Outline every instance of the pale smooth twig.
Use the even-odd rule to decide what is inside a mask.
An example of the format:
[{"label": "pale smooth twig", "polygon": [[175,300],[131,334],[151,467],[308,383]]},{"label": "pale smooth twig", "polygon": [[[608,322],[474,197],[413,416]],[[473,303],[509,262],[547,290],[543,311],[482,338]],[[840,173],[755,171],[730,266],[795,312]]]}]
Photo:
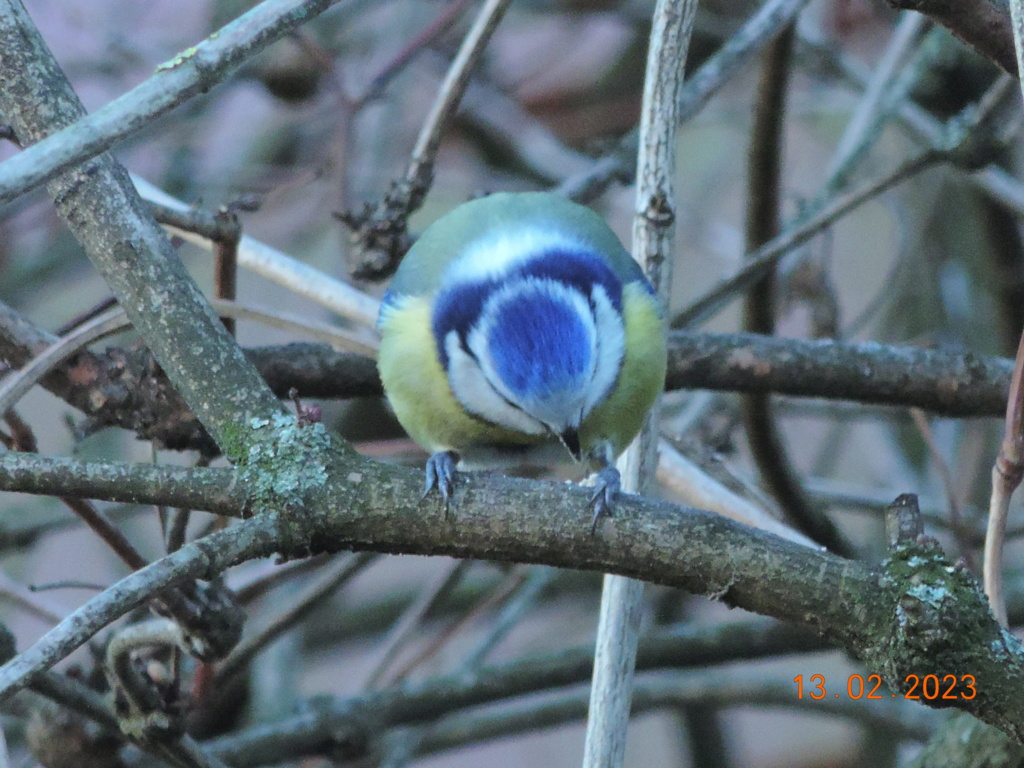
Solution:
[{"label": "pale smooth twig", "polygon": [[110,309],[81,325],[66,336],[60,338],[37,356],[28,364],[9,376],[0,387],[0,414],[5,413],[55,366],[89,344],[122,331],[130,325],[122,308],[118,306]]},{"label": "pale smooth twig", "polygon": [[857,156],[864,153],[869,144],[864,138],[878,136],[877,126],[892,107],[905,101],[893,92],[893,84],[899,73],[899,65],[903,63],[913,45],[917,43],[929,24],[927,17],[911,12],[903,12],[884,51],[875,67],[858,104],[846,127],[833,156],[826,175],[831,180],[842,180]]},{"label": "pale smooth twig", "polygon": [[[303,263],[284,253],[248,236],[243,235],[238,246],[238,264],[359,325],[372,327],[376,320],[380,304],[376,299],[320,270]],[[132,181],[143,198],[179,212],[189,212],[189,206],[137,175],[132,175]],[[207,250],[212,250],[212,243],[204,235],[173,227],[168,228],[175,234]],[[376,347],[375,335],[365,334],[358,339],[370,347]]]},{"label": "pale smooth twig", "polygon": [[[637,165],[637,188],[633,224],[632,254],[642,267],[663,302],[668,300],[674,255],[676,140],[683,73],[697,5],[696,0],[658,0],[655,7],[645,73]],[[584,768],[620,768],[624,757],[637,646],[643,611],[643,582],[617,575],[605,574],[598,626],[583,761]],[[640,433],[618,462],[624,491],[643,494],[652,486],[655,472],[660,402],[656,402]]]},{"label": "pale smooth twig", "polygon": [[666,440],[660,440],[659,447],[657,478],[660,483],[678,496],[682,503],[713,512],[820,551],[821,545],[775,518],[756,505],[732,491],[688,459]]},{"label": "pale smooth twig", "polygon": [[[10,375],[0,387],[0,413],[10,410],[27,392],[61,362],[87,345],[131,328],[131,323],[122,307],[117,306],[78,327],[75,331],[60,339],[17,372]],[[360,338],[340,328],[308,319],[268,311],[221,299],[209,299],[211,306],[223,316],[258,321],[269,326],[302,334],[339,349],[373,355],[373,351]]]}]

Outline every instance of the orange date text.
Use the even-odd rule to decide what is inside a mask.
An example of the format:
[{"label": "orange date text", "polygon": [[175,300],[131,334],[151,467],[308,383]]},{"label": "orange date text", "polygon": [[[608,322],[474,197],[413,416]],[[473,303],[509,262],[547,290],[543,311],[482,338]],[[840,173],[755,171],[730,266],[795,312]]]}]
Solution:
[{"label": "orange date text", "polygon": [[873,673],[865,677],[859,674],[849,675],[844,681],[841,677],[829,686],[824,675],[817,674],[806,677],[800,674],[794,678],[797,688],[797,697],[801,699],[806,696],[812,699],[819,700],[830,698],[867,699],[903,698],[930,701],[955,700],[971,700],[977,695],[975,676],[969,674],[957,676],[952,674],[940,675],[933,674],[921,675],[911,674],[905,676],[903,694],[889,693],[888,689],[884,689],[881,676]]}]

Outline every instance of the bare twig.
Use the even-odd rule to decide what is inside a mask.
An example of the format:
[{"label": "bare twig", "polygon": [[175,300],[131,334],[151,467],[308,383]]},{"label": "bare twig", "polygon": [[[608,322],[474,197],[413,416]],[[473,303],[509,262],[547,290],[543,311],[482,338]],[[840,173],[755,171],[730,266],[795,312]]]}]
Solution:
[{"label": "bare twig", "polygon": [[447,597],[450,592],[458,583],[471,564],[470,560],[460,560],[449,565],[437,575],[434,581],[424,587],[419,597],[405,612],[401,618],[390,630],[377,651],[377,660],[364,683],[364,689],[378,688],[385,680],[385,675],[404,645],[409,641],[433,608]]},{"label": "bare twig", "polygon": [[[728,39],[716,53],[687,79],[679,94],[678,119],[682,122],[694,116],[720,88],[724,86],[748,60],[777,35],[779,31],[792,21],[809,0],[767,0],[750,18],[743,27]],[[586,202],[599,196],[609,184],[618,179],[632,179],[635,166],[634,161],[639,146],[637,130],[633,130],[622,139],[617,146],[586,171],[564,181],[556,191],[580,202]]]},{"label": "bare twig", "polygon": [[928,20],[920,14],[911,12],[902,14],[872,74],[831,160],[827,174],[826,190],[834,190],[843,186],[857,160],[874,144],[880,133],[879,128],[882,122],[894,108],[905,101],[908,82],[898,89],[893,87],[899,78],[900,70],[913,46],[919,42],[922,35],[928,28]]},{"label": "bare twig", "polygon": [[244,639],[236,648],[217,671],[217,685],[224,685],[236,674],[247,667],[253,658],[271,642],[296,625],[328,597],[374,562],[378,557],[371,553],[360,553],[341,559],[329,567],[289,601],[289,608],[273,618],[256,633]]},{"label": "bare twig", "polygon": [[[415,669],[434,657],[463,629],[480,617],[503,603],[515,594],[525,578],[523,571],[514,568],[507,578],[493,590],[485,594],[473,605],[459,616],[457,620],[447,626],[429,642],[389,676],[389,683],[394,684],[406,679]],[[503,633],[512,627],[506,621],[501,628],[492,625],[480,647],[489,641],[498,642]],[[469,669],[470,657],[461,665],[465,669]]]},{"label": "bare twig", "polygon": [[76,352],[89,344],[122,331],[129,326],[125,313],[120,307],[115,307],[81,325],[65,337],[59,339],[20,370],[6,379],[0,387],[0,413],[5,413],[55,366]]},{"label": "bare twig", "polygon": [[350,109],[356,110],[380,96],[394,77],[401,73],[412,60],[438,37],[450,30],[451,26],[474,0],[455,0],[442,10],[434,20],[400,50],[381,70],[371,81],[360,95],[351,102]]},{"label": "bare twig", "polygon": [[820,550],[821,545],[776,519],[759,507],[727,488],[690,461],[667,441],[662,440],[659,445],[659,457],[657,478],[660,483],[675,494],[686,504],[711,511],[750,526],[762,529],[781,537]]},{"label": "bare twig", "polygon": [[[646,67],[640,125],[636,199],[633,223],[632,255],[642,267],[663,302],[669,297],[674,256],[675,214],[676,133],[684,68],[697,5],[696,0],[658,0],[655,6]],[[643,611],[643,582],[607,573],[604,579],[597,635],[583,762],[584,768],[620,768],[624,757],[637,646]],[[654,406],[641,431],[618,462],[624,491],[645,494],[654,482],[660,399]]]},{"label": "bare twig", "polygon": [[65,608],[49,601],[46,596],[37,594],[0,571],[0,601],[12,603],[29,613],[51,624],[58,624],[67,613]]},{"label": "bare twig", "polygon": [[1006,625],[1006,609],[1002,586],[1001,560],[1011,496],[1024,477],[1024,332],[1020,340],[1006,410],[1005,431],[998,455],[992,469],[992,489],[985,545],[984,564],[985,591],[994,612],[1001,624]]},{"label": "bare twig", "polygon": [[[218,31],[159,67],[153,76],[126,94],[66,127],[20,153],[0,165],[0,201],[4,202],[53,178],[62,172],[101,153],[122,139],[152,124],[154,120],[195,96],[206,92],[229,75],[247,58],[340,0],[265,0]],[[27,143],[38,138],[23,130],[12,120],[19,136]]]},{"label": "bare twig", "polygon": [[[374,326],[380,304],[376,299],[349,285],[284,253],[250,237],[242,235],[238,249],[238,264],[362,326]],[[166,211],[161,215],[167,218],[166,209],[186,216],[183,223],[194,222],[197,214],[189,206],[138,176],[133,176],[132,181],[144,198],[162,206]],[[168,221],[168,225],[174,233],[186,240],[209,250],[213,238],[173,225]],[[376,347],[374,334],[363,334],[358,338],[370,347]]]},{"label": "bare twig", "polygon": [[[992,117],[1005,89],[1005,82],[997,81],[976,105],[969,106],[947,122],[940,132],[932,137],[931,145],[887,174],[838,196],[827,194],[820,195],[810,209],[790,223],[778,237],[774,238],[745,260],[745,266],[734,276],[724,280],[672,320],[671,327],[680,328],[700,324],[718,311],[739,291],[761,278],[789,249],[806,241],[812,236],[858,206],[936,163],[947,162],[975,170],[985,166],[991,153],[991,144],[983,128]],[[826,185],[826,191],[835,184],[845,172],[842,167]],[[900,86],[909,89],[910,76],[906,76]]]},{"label": "bare twig", "polygon": [[693,327],[701,324],[719,311],[742,290],[758,280],[794,247],[807,241],[857,207],[931,166],[945,159],[942,154],[933,150],[925,150],[883,176],[833,198],[818,212],[789,227],[744,260],[744,266],[733,276],[724,280],[687,308],[672,318],[671,327],[676,329]]},{"label": "bare twig", "polygon": [[967,540],[968,532],[964,525],[957,491],[949,465],[942,454],[932,429],[923,411],[913,407],[910,412],[915,425],[922,437],[941,479],[946,495],[948,507],[949,527],[953,534],[959,554],[973,571],[974,559],[971,542]]},{"label": "bare twig", "polygon": [[457,108],[473,69],[511,0],[486,0],[455,57],[412,151],[411,160],[403,179],[374,206],[369,204],[360,212],[347,211],[337,215],[353,232],[352,240],[357,247],[362,260],[352,271],[358,278],[382,279],[393,273],[410,244],[407,228],[408,217],[420,207],[433,181],[433,166],[443,133]]},{"label": "bare twig", "polygon": [[[992,488],[986,537],[983,568],[985,591],[995,615],[1003,626],[1008,625],[1002,580],[1002,553],[1005,540],[1005,531],[1011,496],[1024,478],[1024,331],[1021,332],[1006,411],[1004,436],[992,472]],[[1021,91],[1024,96],[1024,1],[1010,0],[1010,13]]]},{"label": "bare twig", "polygon": [[523,574],[525,578],[515,582],[514,591],[508,594],[508,601],[492,622],[485,637],[468,653],[462,665],[462,669],[471,670],[481,666],[487,656],[522,620],[534,606],[542,594],[553,582],[558,572],[554,569],[539,567],[533,567]]}]

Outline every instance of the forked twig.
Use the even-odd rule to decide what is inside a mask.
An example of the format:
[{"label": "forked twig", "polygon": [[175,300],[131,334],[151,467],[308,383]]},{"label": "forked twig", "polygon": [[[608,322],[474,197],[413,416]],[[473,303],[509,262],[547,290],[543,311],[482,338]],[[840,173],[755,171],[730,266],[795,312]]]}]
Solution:
[{"label": "forked twig", "polygon": [[354,276],[365,279],[382,279],[392,274],[411,244],[407,229],[408,217],[420,207],[433,181],[433,167],[443,133],[455,112],[469,82],[469,78],[487,43],[511,0],[486,0],[450,67],[416,142],[406,173],[376,205],[367,204],[361,211],[343,211],[336,216],[351,229],[353,243],[361,255],[361,260],[353,270]]}]

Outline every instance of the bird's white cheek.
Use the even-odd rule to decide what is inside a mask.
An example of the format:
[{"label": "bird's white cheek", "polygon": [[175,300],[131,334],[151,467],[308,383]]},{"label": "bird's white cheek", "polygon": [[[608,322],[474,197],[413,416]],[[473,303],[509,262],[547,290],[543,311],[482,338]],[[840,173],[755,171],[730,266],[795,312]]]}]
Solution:
[{"label": "bird's white cheek", "polygon": [[608,396],[618,377],[624,355],[625,333],[622,317],[614,307],[603,289],[597,287],[592,294],[594,306],[595,335],[597,342],[594,371],[588,388],[587,399],[584,410],[587,414]]},{"label": "bird's white cheek", "polygon": [[468,411],[492,423],[521,433],[533,435],[545,433],[546,429],[540,422],[530,417],[522,411],[513,407],[495,391],[475,360],[462,349],[456,332],[452,331],[445,337],[445,349],[449,358],[448,375],[449,383],[455,396]]}]

